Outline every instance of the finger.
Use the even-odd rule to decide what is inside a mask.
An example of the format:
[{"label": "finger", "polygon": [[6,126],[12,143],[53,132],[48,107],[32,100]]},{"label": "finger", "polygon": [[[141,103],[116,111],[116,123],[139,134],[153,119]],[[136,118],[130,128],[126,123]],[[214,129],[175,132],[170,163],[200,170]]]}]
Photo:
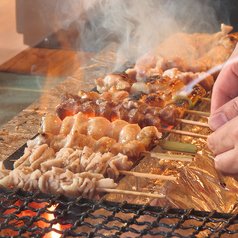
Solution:
[{"label": "finger", "polygon": [[211,113],[212,113],[227,102],[234,98],[238,95],[238,45],[237,45],[231,56],[221,71],[214,85],[211,106]]},{"label": "finger", "polygon": [[220,154],[232,149],[236,146],[236,142],[238,145],[238,130],[237,125],[238,121],[238,117],[235,117],[235,118],[228,122],[224,125],[211,134],[208,138],[207,141],[208,146],[212,152],[216,155]]},{"label": "finger", "polygon": [[[234,142],[229,138],[224,139],[221,135],[219,139],[219,135],[216,134],[218,134],[217,131],[216,131],[209,136],[207,140],[207,144],[210,150],[216,155],[223,153],[234,148]],[[219,134],[222,135],[222,134],[223,133]]]},{"label": "finger", "polygon": [[237,158],[238,149],[236,146],[234,149],[230,150],[216,156],[215,161],[215,168],[222,173],[226,175],[234,176],[235,174],[237,178],[238,172],[238,156]]},{"label": "finger", "polygon": [[208,122],[209,127],[214,131],[216,130],[223,125],[237,116],[238,116],[238,97],[237,97],[232,100],[228,102],[219,108],[210,115]]}]

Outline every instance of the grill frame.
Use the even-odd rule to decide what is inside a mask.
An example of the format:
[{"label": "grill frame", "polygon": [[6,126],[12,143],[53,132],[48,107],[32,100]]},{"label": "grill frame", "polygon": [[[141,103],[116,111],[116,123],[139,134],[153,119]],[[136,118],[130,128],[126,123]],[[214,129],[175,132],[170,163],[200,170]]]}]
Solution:
[{"label": "grill frame", "polygon": [[[215,211],[209,212],[192,209],[180,209],[169,207],[152,206],[148,204],[141,205],[128,203],[125,201],[120,203],[101,199],[97,200],[82,198],[68,197],[64,195],[55,195],[43,193],[39,191],[30,192],[19,189],[0,188],[0,208],[1,212],[0,219],[5,221],[0,224],[0,237],[17,237],[31,234],[31,237],[42,237],[52,231],[54,231],[64,237],[70,236],[75,237],[83,236],[86,237],[118,237],[129,232],[137,237],[141,237],[146,235],[168,237],[195,237],[201,232],[207,232],[209,237],[220,237],[224,234],[229,235],[233,235],[238,233],[238,214],[220,213]],[[30,210],[37,213],[35,216],[22,216],[18,219],[24,220],[24,225],[16,227],[9,224],[16,219],[18,214],[26,210]],[[55,219],[48,221],[41,218],[43,213],[48,213],[55,214]],[[45,203],[44,207],[37,211],[29,205],[32,201],[40,204]],[[51,227],[56,223],[65,226],[71,226],[61,231]],[[18,232],[16,235],[6,236],[1,235],[4,230],[10,230],[13,232]],[[42,229],[34,225],[36,220],[40,220],[47,225]],[[50,212],[46,209],[54,204],[59,204],[54,211]],[[102,223],[90,224],[87,218],[94,220],[101,220]],[[147,219],[143,221],[138,221],[144,216],[156,219],[151,222]],[[125,213],[126,217],[129,213],[131,217],[127,219],[120,218],[119,214]],[[3,214],[9,209],[16,209],[12,214]],[[84,225],[91,232],[79,231]],[[134,228],[135,225],[140,227],[147,226],[144,229],[138,230]],[[23,206],[14,204],[19,200],[23,202]],[[115,231],[114,234],[104,235],[105,231],[110,232]],[[189,221],[200,223],[197,225],[190,225]],[[111,213],[111,215],[105,215],[105,211]],[[117,225],[110,226],[113,221]]]}]

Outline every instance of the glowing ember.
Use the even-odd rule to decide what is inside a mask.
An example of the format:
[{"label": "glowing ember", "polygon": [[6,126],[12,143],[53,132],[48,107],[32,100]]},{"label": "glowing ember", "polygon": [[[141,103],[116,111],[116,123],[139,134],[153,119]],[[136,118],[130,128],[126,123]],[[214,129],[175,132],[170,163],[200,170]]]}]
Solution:
[{"label": "glowing ember", "polygon": [[[45,236],[43,237],[46,238],[57,238],[61,237],[61,234],[58,233],[54,231],[52,231]],[[48,217],[46,218],[50,221],[54,219],[55,219],[54,214],[52,213],[47,214]],[[58,222],[56,225],[55,223],[52,227],[52,228],[57,230],[60,231],[61,229],[60,225]],[[56,209],[57,205],[53,205],[49,208],[47,209],[52,212]]]},{"label": "glowing ember", "polygon": [[[3,211],[3,215],[11,215],[12,218],[8,225],[14,226],[16,228],[20,228],[25,225],[29,226],[29,230],[37,227],[44,230],[45,235],[42,237],[47,238],[56,238],[61,237],[61,234],[57,232],[69,227],[70,226],[65,226],[58,223],[54,224],[54,220],[56,220],[54,212],[58,204],[48,207],[49,205],[48,203],[44,202],[39,203],[35,202],[28,203],[21,200],[16,201],[11,203],[10,204],[6,203],[6,205],[11,207]],[[12,231],[12,235],[18,235],[18,230]],[[6,233],[0,232],[0,236]]]}]

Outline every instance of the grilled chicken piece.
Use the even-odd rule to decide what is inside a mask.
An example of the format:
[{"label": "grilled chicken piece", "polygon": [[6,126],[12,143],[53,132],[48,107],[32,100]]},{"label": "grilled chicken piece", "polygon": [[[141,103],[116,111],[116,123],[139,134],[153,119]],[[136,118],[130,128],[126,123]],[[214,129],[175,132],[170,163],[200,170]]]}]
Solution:
[{"label": "grilled chicken piece", "polygon": [[87,128],[87,135],[91,136],[93,139],[97,140],[104,136],[106,136],[108,133],[108,129],[110,125],[110,121],[107,119],[103,117],[93,117],[88,121]]},{"label": "grilled chicken piece", "polygon": [[108,137],[109,137],[117,141],[119,140],[119,135],[123,127],[124,128],[127,124],[128,126],[128,122],[127,122],[123,120],[117,119],[119,120],[116,120],[112,122],[111,123],[108,128],[108,135],[107,133]]},{"label": "grilled chicken piece", "polygon": [[130,76],[136,81],[142,81],[143,79],[144,78],[149,77],[154,75],[161,76],[163,72],[163,71],[157,64],[158,59],[157,58],[156,56],[150,53],[147,53],[137,60],[135,65],[134,68],[128,69],[124,72]]},{"label": "grilled chicken piece", "polygon": [[145,152],[146,151],[145,147],[142,142],[141,142],[137,140],[134,140],[124,145],[120,143],[116,143],[111,146],[110,151],[112,153],[116,155],[116,154],[120,153],[127,156],[129,160],[134,162],[138,160],[140,157],[141,152]]},{"label": "grilled chicken piece", "polygon": [[194,86],[192,93],[188,95],[188,100],[184,99],[179,99],[167,105],[159,111],[158,115],[161,120],[161,122],[165,124],[166,125],[176,125],[177,123],[177,119],[183,117],[186,110],[190,108],[190,103],[195,104],[197,101],[199,99],[205,96],[206,95],[206,91],[198,84]]},{"label": "grilled chicken piece", "polygon": [[95,84],[96,82],[98,92],[101,93],[102,93],[108,90],[112,87],[115,86],[118,91],[122,90],[127,91],[130,89],[132,83],[136,81],[130,76],[131,75],[120,73],[116,74],[110,74],[103,78],[99,78],[95,79]]},{"label": "grilled chicken piece", "polygon": [[[100,98],[108,101],[116,102],[120,101],[129,96],[129,92],[124,90],[122,90],[118,91],[116,87],[117,86],[113,86],[107,91],[103,92],[100,96]],[[128,89],[129,91],[129,88]]]},{"label": "grilled chicken piece", "polygon": [[[210,75],[205,73],[205,72],[198,73],[188,72],[182,72],[177,69],[178,68],[174,68],[172,69],[166,70],[163,75],[164,76],[168,76],[168,77],[180,80],[184,83],[184,87],[189,83],[194,80],[198,78],[202,78],[203,80],[200,82],[199,83],[207,92],[211,91],[214,84],[214,80],[213,76]],[[181,88],[182,90],[182,85]]]},{"label": "grilled chicken piece", "polygon": [[[224,36],[219,40],[218,45],[212,48],[202,57],[198,59],[191,62],[189,69],[193,72],[204,71],[206,71],[218,65],[222,64],[227,61],[234,49],[238,41],[238,33],[231,33],[231,34]],[[218,75],[219,71],[215,72],[215,76]]]},{"label": "grilled chicken piece", "polygon": [[177,123],[177,121],[176,120],[183,117],[186,110],[187,109],[189,108],[189,104],[188,101],[184,100],[179,100],[174,103],[169,104],[164,108],[159,111],[159,115],[158,115],[162,122],[166,125],[176,125]]}]

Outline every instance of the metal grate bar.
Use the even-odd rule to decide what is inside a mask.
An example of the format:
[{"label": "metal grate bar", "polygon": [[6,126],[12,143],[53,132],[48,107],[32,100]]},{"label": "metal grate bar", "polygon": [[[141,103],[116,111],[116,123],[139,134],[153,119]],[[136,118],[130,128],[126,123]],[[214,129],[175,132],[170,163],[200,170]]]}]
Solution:
[{"label": "metal grate bar", "polygon": [[[209,212],[197,211],[193,209],[179,209],[168,207],[155,207],[148,204],[142,205],[134,204],[130,204],[125,201],[121,203],[109,201],[103,199],[97,200],[86,199],[81,197],[77,198],[69,197],[62,195],[57,195],[45,194],[38,191],[34,192],[23,191],[19,189],[15,190],[4,188],[0,188],[0,237],[42,237],[51,232],[54,232],[63,237],[69,236],[74,237],[120,237],[121,235],[141,237],[148,235],[156,237],[195,237],[201,232],[206,232],[215,236],[220,237],[223,235],[233,235],[238,233],[238,218],[237,214],[218,213],[217,211]],[[54,206],[53,210],[49,209]],[[11,236],[5,235],[10,233]]]}]

